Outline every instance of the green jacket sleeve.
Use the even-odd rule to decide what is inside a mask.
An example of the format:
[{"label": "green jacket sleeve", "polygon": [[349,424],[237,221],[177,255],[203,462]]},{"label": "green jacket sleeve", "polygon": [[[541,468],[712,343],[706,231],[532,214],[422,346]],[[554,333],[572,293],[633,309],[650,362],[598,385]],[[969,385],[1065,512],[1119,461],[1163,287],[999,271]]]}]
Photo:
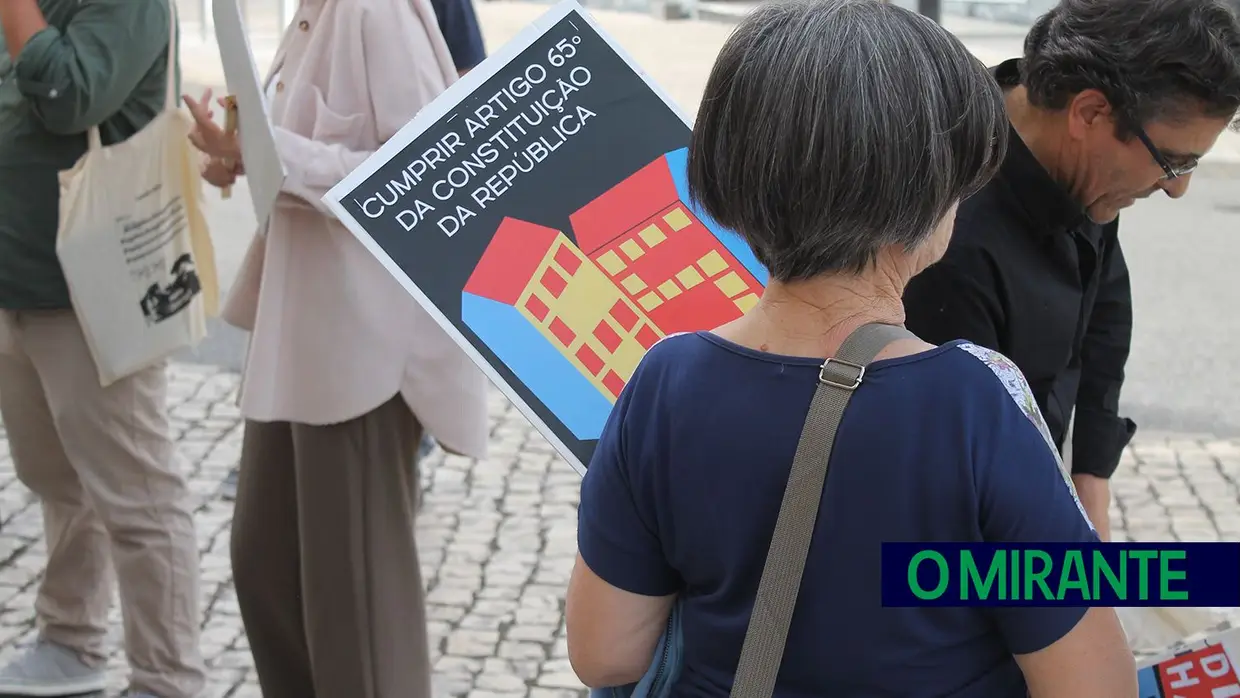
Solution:
[{"label": "green jacket sleeve", "polygon": [[99,125],[119,111],[157,61],[166,61],[170,34],[170,9],[166,0],[81,0],[81,5],[63,30],[49,26],[31,37],[18,56],[14,69],[19,88],[48,131],[64,135],[78,134]]}]

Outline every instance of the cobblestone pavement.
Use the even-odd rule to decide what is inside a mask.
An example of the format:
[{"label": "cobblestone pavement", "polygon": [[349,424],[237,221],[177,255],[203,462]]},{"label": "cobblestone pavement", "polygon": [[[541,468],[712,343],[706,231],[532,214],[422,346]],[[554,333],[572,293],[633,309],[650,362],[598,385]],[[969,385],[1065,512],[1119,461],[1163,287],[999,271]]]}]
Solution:
[{"label": "cobblestone pavement", "polygon": [[[567,660],[563,614],[564,593],[575,552],[576,508],[580,478],[497,392],[492,402],[493,448],[490,459],[476,462],[435,452],[423,468],[424,502],[417,530],[428,593],[437,695],[473,698],[572,698],[585,694]],[[172,369],[171,410],[190,481],[202,550],[204,647],[211,666],[210,698],[257,698],[259,694],[232,589],[228,550],[231,504],[220,497],[220,483],[239,458],[241,423],[235,402],[236,376],[213,368],[179,364]],[[1129,449],[1115,481],[1114,527],[1117,539],[1240,540],[1240,442],[1191,436],[1146,434]],[[34,639],[33,595],[45,560],[39,508],[14,475],[6,439],[0,441],[0,662]],[[111,659],[114,690],[122,689],[126,670],[119,648]],[[114,626],[119,627],[119,610],[113,610]]]}]

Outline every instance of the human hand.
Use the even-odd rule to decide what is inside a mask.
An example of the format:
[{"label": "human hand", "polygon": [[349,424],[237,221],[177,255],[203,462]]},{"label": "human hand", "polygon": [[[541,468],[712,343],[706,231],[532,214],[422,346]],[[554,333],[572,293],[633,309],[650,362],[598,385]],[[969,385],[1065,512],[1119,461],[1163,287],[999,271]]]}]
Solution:
[{"label": "human hand", "polygon": [[[211,109],[212,90],[207,88],[199,101],[187,95],[182,96],[195,122],[195,127],[189,137],[194,146],[210,157],[228,162],[241,163],[241,153],[237,134],[227,132],[213,121],[214,113]],[[224,98],[220,98],[216,101],[221,107],[225,106]]]},{"label": "human hand", "polygon": [[1102,542],[1110,542],[1109,509],[1111,496],[1108,479],[1086,474],[1074,474],[1072,479],[1080,501]]},{"label": "human hand", "polygon": [[242,173],[239,167],[230,166],[221,159],[208,157],[204,159],[201,170],[203,178],[213,186],[222,189],[232,186]]}]

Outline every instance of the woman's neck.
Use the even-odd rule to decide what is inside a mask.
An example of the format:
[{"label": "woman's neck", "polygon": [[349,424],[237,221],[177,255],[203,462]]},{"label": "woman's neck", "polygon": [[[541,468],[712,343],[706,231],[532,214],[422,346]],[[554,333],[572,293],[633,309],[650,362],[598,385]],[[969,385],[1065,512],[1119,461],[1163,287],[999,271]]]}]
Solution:
[{"label": "woman's neck", "polygon": [[902,297],[904,284],[887,275],[871,273],[857,276],[837,276],[787,284],[771,280],[757,306],[743,317],[717,329],[716,333],[728,340],[760,351],[791,356],[827,357],[857,328],[871,322],[902,325],[905,319]]}]

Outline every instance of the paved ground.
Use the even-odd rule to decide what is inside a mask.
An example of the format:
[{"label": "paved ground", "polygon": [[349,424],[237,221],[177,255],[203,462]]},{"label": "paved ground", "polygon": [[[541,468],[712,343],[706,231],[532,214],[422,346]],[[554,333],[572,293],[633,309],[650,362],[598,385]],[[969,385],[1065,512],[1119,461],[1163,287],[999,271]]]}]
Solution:
[{"label": "paved ground", "polygon": [[[564,698],[582,693],[567,661],[562,612],[564,591],[575,553],[576,504],[580,478],[497,394],[493,405],[492,458],[480,463],[435,453],[424,471],[424,503],[418,526],[421,559],[428,588],[438,694],[442,696]],[[219,483],[238,458],[241,430],[235,399],[236,376],[213,368],[180,365],[173,369],[172,414],[193,491],[202,555],[205,650],[211,662],[212,688],[204,698],[259,697],[232,587],[228,550],[232,505],[219,497]],[[0,663],[11,657],[16,647],[33,641],[33,596],[45,561],[39,508],[14,476],[6,439],[0,434]],[[124,685],[124,659],[119,649],[113,656],[113,689],[119,691]]]},{"label": "paved ground", "polygon": [[[584,694],[567,661],[563,619],[564,592],[574,556],[579,477],[519,415],[496,393],[492,402],[493,450],[490,458],[477,463],[435,452],[423,472],[425,499],[417,527],[434,635],[436,695],[471,698],[572,698]],[[236,376],[213,368],[181,364],[173,368],[172,411],[197,514],[204,581],[204,644],[211,663],[212,687],[206,698],[259,697],[232,587],[228,551],[232,504],[219,498],[219,481],[237,460],[241,431],[235,400]],[[1209,540],[1240,539],[1240,442],[1146,434],[1128,452],[1115,481],[1116,505],[1113,520],[1116,536],[1145,540]],[[0,435],[0,663],[34,637],[32,602],[45,558],[38,507],[14,477],[6,440]],[[118,649],[112,661],[114,690],[124,685],[124,660]]]}]

